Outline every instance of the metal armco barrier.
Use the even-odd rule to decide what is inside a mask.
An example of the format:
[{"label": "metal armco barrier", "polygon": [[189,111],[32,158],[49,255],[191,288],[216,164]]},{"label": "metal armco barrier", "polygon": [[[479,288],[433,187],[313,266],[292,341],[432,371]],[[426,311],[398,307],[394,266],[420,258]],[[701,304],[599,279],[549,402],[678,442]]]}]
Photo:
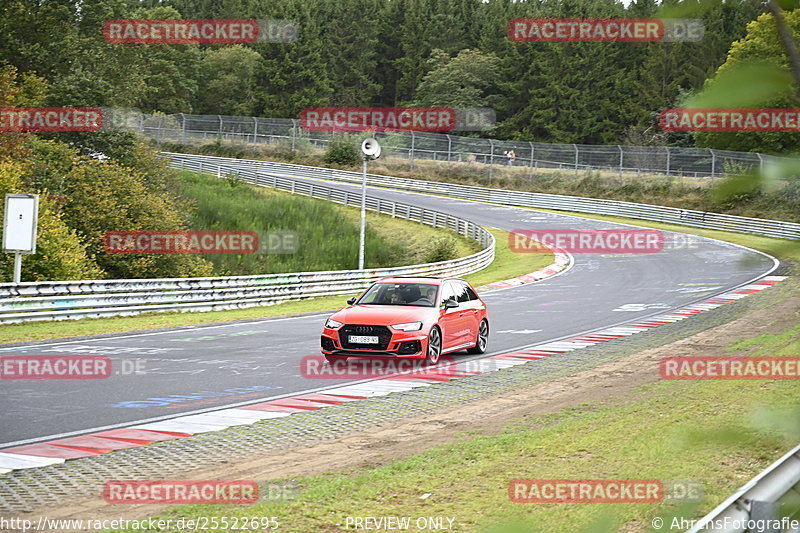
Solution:
[{"label": "metal armco barrier", "polygon": [[[378,279],[390,276],[459,276],[479,271],[493,262],[495,253],[495,240],[490,232],[472,222],[443,213],[410,205],[367,197],[367,210],[438,227],[449,228],[480,243],[483,249],[467,257],[433,263],[356,271],[330,271],[206,278],[145,279],[8,283],[0,283],[0,323],[68,319],[135,314],[158,311],[207,311],[269,305],[283,301],[356,292]],[[253,184],[272,187],[348,205],[360,205],[360,194],[348,193],[320,184],[310,184],[289,178],[270,176],[259,169],[226,169],[222,172],[234,172],[243,179]],[[199,170],[201,162],[175,161],[176,166]]]},{"label": "metal armco barrier", "polygon": [[[707,229],[747,233],[787,239],[800,239],[800,224],[796,223],[730,215],[621,201],[506,190],[370,174],[367,176],[369,185],[391,189],[419,192],[456,198],[508,205],[570,211],[632,218],[697,227]],[[218,173],[234,173],[256,169],[262,174],[274,177],[289,176],[361,184],[361,173],[291,164],[196,155],[190,154],[164,153],[178,166],[191,165],[192,169]]]},{"label": "metal armco barrier", "polygon": [[[797,496],[800,489],[800,446],[797,446],[742,487],[706,516],[696,522],[687,533],[699,533],[707,531],[734,533],[749,531],[765,533],[780,533],[786,530],[796,531],[796,528],[776,527],[776,522],[791,520],[800,521],[800,510],[797,504]],[[753,521],[756,527],[748,527],[748,521]],[[758,521],[768,525],[759,527]]]}]

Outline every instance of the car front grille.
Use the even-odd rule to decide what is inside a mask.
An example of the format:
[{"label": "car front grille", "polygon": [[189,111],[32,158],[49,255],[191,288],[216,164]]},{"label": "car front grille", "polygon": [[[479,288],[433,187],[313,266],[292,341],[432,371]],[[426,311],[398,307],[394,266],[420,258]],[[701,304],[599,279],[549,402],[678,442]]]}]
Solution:
[{"label": "car front grille", "polygon": [[[367,350],[386,350],[391,339],[392,335],[388,327],[384,326],[366,325],[345,325],[339,329],[339,340],[342,347],[346,349]],[[380,341],[376,344],[372,344],[350,343],[348,339],[350,335],[373,336],[377,336]]]}]

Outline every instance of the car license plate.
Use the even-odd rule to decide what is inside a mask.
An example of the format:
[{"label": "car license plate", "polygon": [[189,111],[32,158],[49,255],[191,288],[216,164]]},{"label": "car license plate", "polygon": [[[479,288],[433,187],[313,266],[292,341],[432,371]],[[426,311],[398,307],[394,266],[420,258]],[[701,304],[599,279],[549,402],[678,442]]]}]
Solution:
[{"label": "car license plate", "polygon": [[367,336],[349,335],[349,343],[360,344],[379,344],[379,336]]}]

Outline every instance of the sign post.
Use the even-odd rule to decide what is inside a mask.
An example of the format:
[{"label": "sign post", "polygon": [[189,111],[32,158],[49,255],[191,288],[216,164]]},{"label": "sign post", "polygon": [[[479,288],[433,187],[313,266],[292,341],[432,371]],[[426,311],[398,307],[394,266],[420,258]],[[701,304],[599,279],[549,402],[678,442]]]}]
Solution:
[{"label": "sign post", "polygon": [[361,209],[360,236],[358,269],[363,271],[365,256],[365,236],[366,214],[366,189],[367,161],[370,159],[377,159],[381,153],[381,147],[377,140],[371,137],[363,141],[361,147],[363,155],[362,186]]},{"label": "sign post", "polygon": [[21,276],[22,254],[35,254],[36,247],[39,195],[31,194],[6,194],[5,201],[3,232],[3,252],[15,254],[14,262],[13,283],[20,283]]}]

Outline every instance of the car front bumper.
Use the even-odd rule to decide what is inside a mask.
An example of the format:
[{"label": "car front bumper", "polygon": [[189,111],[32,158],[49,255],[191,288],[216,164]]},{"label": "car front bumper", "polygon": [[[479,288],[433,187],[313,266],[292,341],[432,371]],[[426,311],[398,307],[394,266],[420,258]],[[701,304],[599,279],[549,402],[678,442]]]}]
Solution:
[{"label": "car front bumper", "polygon": [[420,331],[403,332],[394,330],[385,350],[345,348],[340,341],[338,329],[324,328],[321,337],[321,352],[325,355],[335,355],[353,357],[381,357],[404,358],[424,358],[427,348],[427,335]]}]

